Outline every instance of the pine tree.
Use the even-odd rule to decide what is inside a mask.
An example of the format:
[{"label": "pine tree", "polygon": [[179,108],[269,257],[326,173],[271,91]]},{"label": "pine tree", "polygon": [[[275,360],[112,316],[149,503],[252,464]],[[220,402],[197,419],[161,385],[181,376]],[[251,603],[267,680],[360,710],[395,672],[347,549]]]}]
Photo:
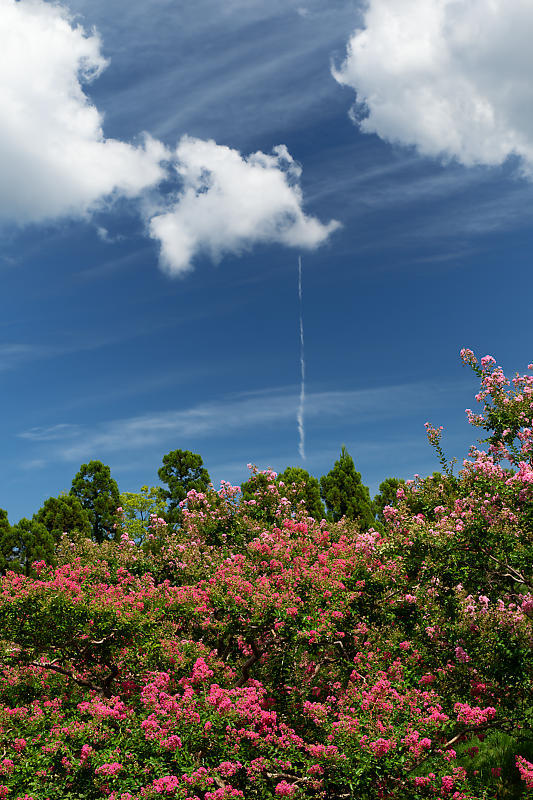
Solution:
[{"label": "pine tree", "polygon": [[86,537],[91,537],[92,528],[88,513],[83,507],[78,497],[72,494],[63,494],[58,497],[49,497],[34,516],[35,521],[43,524],[52,535],[56,543],[60,540],[63,533],[70,533],[75,530]]},{"label": "pine tree", "polygon": [[99,461],[93,460],[86,464],[82,464],[72,483],[70,494],[78,498],[83,508],[87,511],[92,528],[92,536],[97,543],[113,537],[116,510],[119,506],[119,490],[116,481],[111,477],[110,468]]},{"label": "pine tree", "polygon": [[199,492],[206,492],[211,482],[208,471],[203,466],[203,461],[200,455],[187,450],[178,449],[170,452],[163,457],[163,465],[158,471],[159,479],[168,486],[167,490],[161,489],[161,495],[168,501],[168,509],[166,513],[167,522],[179,522],[181,517],[180,510],[180,502],[186,499],[187,493],[192,490]]},{"label": "pine tree", "polygon": [[6,512],[0,509],[0,569],[3,574],[9,570],[22,573],[29,577],[31,573],[31,566],[33,562],[43,560],[50,564],[54,562],[55,543],[53,537],[41,523],[23,518],[14,526],[9,525]]}]

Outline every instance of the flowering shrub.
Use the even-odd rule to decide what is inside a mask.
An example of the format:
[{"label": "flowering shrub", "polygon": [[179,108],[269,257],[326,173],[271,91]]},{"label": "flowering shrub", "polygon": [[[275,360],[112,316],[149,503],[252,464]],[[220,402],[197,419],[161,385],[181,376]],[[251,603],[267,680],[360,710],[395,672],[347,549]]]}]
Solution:
[{"label": "flowering shrub", "polygon": [[[82,538],[64,538],[58,548],[56,568],[36,561],[34,578],[9,573],[0,580],[0,796],[12,800],[149,800],[162,797],[179,800],[265,800],[285,797],[378,800],[489,800],[525,796],[533,790],[533,713],[531,700],[533,628],[532,541],[533,477],[530,448],[533,410],[527,376],[509,382],[495,365],[464,350],[463,357],[481,375],[483,412],[470,420],[491,433],[488,451],[473,450],[458,479],[449,472],[430,481],[417,478],[401,487],[394,505],[385,507],[383,530],[360,531],[352,522],[315,522],[300,504],[281,494],[273,473],[258,473],[256,496],[243,500],[237,488],[223,482],[220,491],[189,492],[177,530],[156,514],[146,520],[143,535],[130,536],[128,516],[118,514],[116,541],[97,544]],[[428,433],[440,452],[441,431],[428,426]],[[501,466],[506,458],[516,471]]]}]

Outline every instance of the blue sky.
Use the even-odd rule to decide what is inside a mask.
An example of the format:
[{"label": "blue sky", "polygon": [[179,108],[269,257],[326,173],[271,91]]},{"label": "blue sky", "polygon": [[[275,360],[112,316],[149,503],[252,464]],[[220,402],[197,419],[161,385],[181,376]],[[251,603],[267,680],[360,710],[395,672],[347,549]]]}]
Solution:
[{"label": "blue sky", "polygon": [[[468,427],[463,409],[475,406],[476,379],[458,361],[461,346],[493,355],[506,371],[523,370],[531,360],[533,99],[524,75],[533,68],[531,48],[521,32],[533,23],[533,12],[523,0],[486,5],[474,0],[460,9],[448,0],[329,0],[268,0],[129,0],[75,0],[61,6],[40,0],[0,0],[0,36],[10,45],[0,57],[0,129],[0,268],[3,301],[0,322],[0,375],[2,379],[0,502],[13,522],[36,511],[46,498],[68,489],[81,463],[93,458],[106,462],[124,492],[155,484],[163,454],[178,447],[200,453],[215,482],[244,480],[248,462],[278,470],[300,464],[318,477],[330,469],[344,443],[373,494],[384,477],[426,474],[439,467],[423,433],[425,420],[445,427],[444,449],[462,459],[477,433]],[[300,455],[297,416],[300,393],[298,256],[303,262],[303,320],[305,335],[305,460]]]}]

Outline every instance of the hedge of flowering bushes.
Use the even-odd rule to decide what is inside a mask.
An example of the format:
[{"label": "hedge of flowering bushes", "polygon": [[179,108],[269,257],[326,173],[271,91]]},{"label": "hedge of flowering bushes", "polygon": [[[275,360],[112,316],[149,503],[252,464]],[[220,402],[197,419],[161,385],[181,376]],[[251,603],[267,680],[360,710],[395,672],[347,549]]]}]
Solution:
[{"label": "hedge of flowering bushes", "polygon": [[[274,483],[259,482],[255,500],[242,501],[238,488],[224,483],[218,492],[189,493],[180,528],[171,532],[161,517],[153,520],[152,533],[142,544],[129,539],[117,515],[117,541],[100,544],[65,536],[57,552],[58,567],[36,562],[32,578],[10,573],[0,578],[0,800],[136,800],[156,798],[195,800],[306,798],[377,800],[482,800],[533,796],[533,588],[532,584],[533,486],[533,377],[527,375],[508,380],[490,358],[479,363],[469,350],[462,357],[479,373],[481,413],[469,418],[489,433],[488,450],[473,450],[458,478],[445,471],[441,484],[418,479],[399,489],[396,505],[387,508],[384,530],[358,531],[356,523],[315,521],[291,504]],[[440,451],[440,429],[428,427],[429,437]]]}]

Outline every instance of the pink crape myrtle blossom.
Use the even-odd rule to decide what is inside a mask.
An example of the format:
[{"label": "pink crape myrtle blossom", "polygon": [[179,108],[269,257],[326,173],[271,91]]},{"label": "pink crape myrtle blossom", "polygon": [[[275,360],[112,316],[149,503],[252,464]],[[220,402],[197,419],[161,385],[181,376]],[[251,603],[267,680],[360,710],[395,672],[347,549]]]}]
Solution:
[{"label": "pink crape myrtle blossom", "polygon": [[111,763],[105,763],[101,765],[95,769],[95,773],[99,775],[106,776],[113,776],[120,772],[124,768],[123,765],[117,762]]},{"label": "pink crape myrtle blossom", "polygon": [[297,792],[297,787],[294,785],[288,783],[284,780],[276,785],[275,790],[275,795],[278,797],[291,797]]},{"label": "pink crape myrtle blossom", "polygon": [[516,760],[516,765],[520,773],[520,777],[525,783],[527,789],[533,789],[533,763],[530,762],[523,757],[517,755]]}]

